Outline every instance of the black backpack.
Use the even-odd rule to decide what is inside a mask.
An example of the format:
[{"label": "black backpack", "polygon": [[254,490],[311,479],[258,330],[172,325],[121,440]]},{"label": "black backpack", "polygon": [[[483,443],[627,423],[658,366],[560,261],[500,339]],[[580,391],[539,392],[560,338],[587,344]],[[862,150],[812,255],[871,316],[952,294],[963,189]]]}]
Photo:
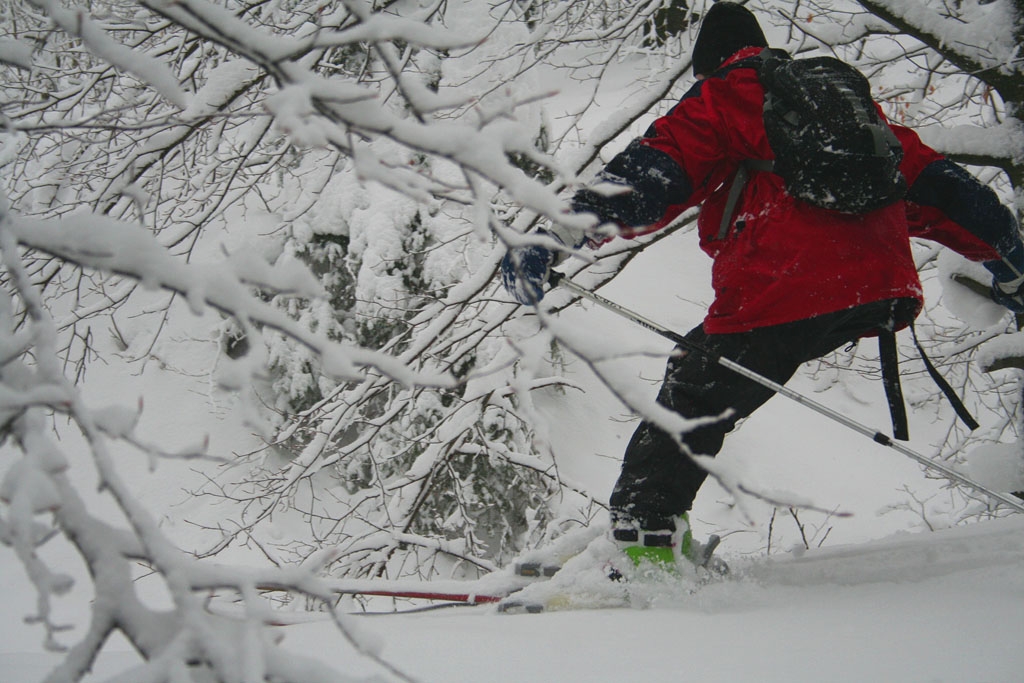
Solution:
[{"label": "black backpack", "polygon": [[[815,206],[850,214],[866,213],[897,202],[907,193],[906,182],[899,169],[904,153],[897,137],[877,112],[867,79],[856,69],[836,59],[827,57],[794,60],[782,50],[765,49],[758,55],[725,68],[756,67],[765,93],[763,116],[765,131],[776,160],[746,160],[740,165],[730,190],[718,237],[724,240],[742,190],[751,171],[771,171],[781,176],[788,194]],[[898,359],[894,327],[878,330],[882,371],[896,439],[908,440],[907,418],[899,382]],[[979,425],[929,360],[914,334],[914,340],[929,373],[949,399],[958,416],[973,430]],[[898,315],[894,306],[893,321],[908,317]]]},{"label": "black backpack", "polygon": [[750,171],[771,171],[781,176],[788,194],[815,206],[850,214],[866,213],[899,201],[906,193],[906,182],[899,170],[903,151],[898,139],[876,110],[867,79],[855,68],[831,57],[793,59],[783,50],[766,49],[756,56],[739,62],[732,66],[757,68],[760,82],[765,91],[763,122],[775,160],[749,160],[742,165],[733,184],[723,221],[723,238]]}]

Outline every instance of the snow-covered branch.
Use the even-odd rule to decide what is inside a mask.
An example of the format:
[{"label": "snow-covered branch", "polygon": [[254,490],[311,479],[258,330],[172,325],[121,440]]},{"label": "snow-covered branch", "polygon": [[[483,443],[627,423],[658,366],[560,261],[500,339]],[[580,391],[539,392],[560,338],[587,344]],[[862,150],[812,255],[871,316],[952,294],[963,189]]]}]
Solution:
[{"label": "snow-covered branch", "polygon": [[927,0],[900,1],[892,0],[857,0],[865,9],[889,23],[899,31],[920,41],[955,66],[962,73],[979,80],[998,94],[1006,108],[1004,115],[1009,117],[1002,130],[965,133],[963,127],[952,135],[943,134],[939,143],[949,143],[949,154],[966,163],[996,166],[1006,171],[1017,188],[1024,186],[1024,165],[1021,154],[1024,144],[1024,106],[1024,54],[1020,51],[1024,15],[1020,3],[1013,0],[961,3],[952,8],[946,3],[938,3]]},{"label": "snow-covered branch", "polygon": [[224,264],[206,268],[182,263],[156,242],[151,235],[134,226],[100,216],[76,214],[59,220],[36,220],[11,217],[8,228],[20,245],[59,257],[67,262],[131,277],[149,288],[165,289],[183,295],[196,315],[207,305],[235,318],[244,326],[256,325],[277,330],[308,347],[320,357],[324,373],[338,380],[358,380],[362,378],[361,367],[376,367],[390,378],[405,384],[451,384],[442,375],[418,376],[391,356],[336,343],[301,326],[281,311],[254,297],[253,288],[265,289],[285,296],[318,297],[323,291],[306,269],[294,264],[290,267],[272,267],[252,252],[242,252],[230,255]]},{"label": "snow-covered branch", "polygon": [[1018,11],[1009,0],[990,3],[964,3],[957,6],[957,15],[950,14],[949,6],[921,0],[857,0],[869,11],[895,26],[899,30],[920,40],[958,66],[963,71],[978,77],[1005,91],[1008,96],[1019,95],[1022,89],[1021,76],[1024,71],[1024,56],[1020,52]]}]

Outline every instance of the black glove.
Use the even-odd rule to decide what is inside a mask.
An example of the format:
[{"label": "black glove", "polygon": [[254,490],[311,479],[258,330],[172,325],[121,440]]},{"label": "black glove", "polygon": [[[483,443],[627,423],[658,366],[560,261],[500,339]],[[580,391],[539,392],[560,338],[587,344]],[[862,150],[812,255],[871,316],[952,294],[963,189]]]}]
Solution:
[{"label": "black glove", "polygon": [[[560,254],[541,245],[527,245],[510,249],[504,257],[501,263],[502,280],[505,288],[520,304],[536,306],[544,296],[544,286],[548,281],[552,267],[558,263]],[[540,229],[536,234],[548,237],[561,243],[557,236]]]},{"label": "black glove", "polygon": [[993,279],[991,291],[993,300],[1002,305],[1011,311],[1017,314],[1024,314],[1024,276],[1009,282],[1003,282]]}]

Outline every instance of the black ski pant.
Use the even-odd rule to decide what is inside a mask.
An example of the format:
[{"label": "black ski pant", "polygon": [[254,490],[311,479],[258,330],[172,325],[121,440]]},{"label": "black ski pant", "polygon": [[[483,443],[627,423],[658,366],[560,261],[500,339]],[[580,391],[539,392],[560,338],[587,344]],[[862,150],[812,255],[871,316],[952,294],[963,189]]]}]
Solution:
[{"label": "black ski pant", "polygon": [[[682,442],[693,453],[712,457],[720,451],[725,436],[736,424],[770,399],[775,392],[719,364],[713,357],[721,355],[779,384],[785,384],[801,365],[880,329],[894,329],[911,321],[919,306],[915,299],[887,299],[795,322],[731,334],[707,334],[701,325],[687,334],[686,339],[711,353],[706,354],[678,346],[669,360],[657,401],[686,418],[714,418],[712,422],[691,429],[682,434]],[[661,528],[671,517],[689,510],[707,473],[682,452],[670,435],[646,420],[639,425],[625,451],[621,473],[609,501],[613,519],[625,518],[638,521],[644,529]]]}]

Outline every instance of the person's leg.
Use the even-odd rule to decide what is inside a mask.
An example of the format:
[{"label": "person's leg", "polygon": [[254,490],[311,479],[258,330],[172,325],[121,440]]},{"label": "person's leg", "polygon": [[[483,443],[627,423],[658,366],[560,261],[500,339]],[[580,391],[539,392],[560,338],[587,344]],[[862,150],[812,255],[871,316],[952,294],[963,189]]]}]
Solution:
[{"label": "person's leg", "polygon": [[[613,518],[620,516],[637,520],[643,529],[660,529],[672,524],[667,520],[688,510],[708,473],[681,452],[673,437],[649,421],[643,421],[634,433],[625,451],[621,473],[610,499]],[[768,400],[774,392],[728,369],[701,353],[677,348],[667,365],[664,381],[656,400],[686,418],[710,418],[710,422],[685,432],[681,438],[692,453],[713,456],[719,452],[726,433],[740,420]],[[754,339],[765,334],[707,335],[700,326],[685,337],[713,353],[728,358],[778,383],[785,383],[799,366],[769,346]]]},{"label": "person's leg", "polygon": [[[700,326],[689,333],[687,339],[715,355],[720,355],[780,384],[785,384],[802,363],[819,357],[875,329],[893,324],[893,301],[881,301],[806,320],[729,335],[707,335]],[[637,522],[644,529],[673,528],[671,519],[689,510],[695,497],[708,474],[681,451],[672,437],[650,422],[644,420],[635,432],[625,452],[621,474],[610,499],[613,519],[622,518]],[[669,361],[658,402],[687,418],[710,418],[710,422],[687,431],[681,437],[689,452],[713,457],[720,451],[725,436],[739,420],[749,415],[774,395],[773,391],[724,367],[702,352],[678,349]],[[915,306],[911,299],[900,306]]]}]

